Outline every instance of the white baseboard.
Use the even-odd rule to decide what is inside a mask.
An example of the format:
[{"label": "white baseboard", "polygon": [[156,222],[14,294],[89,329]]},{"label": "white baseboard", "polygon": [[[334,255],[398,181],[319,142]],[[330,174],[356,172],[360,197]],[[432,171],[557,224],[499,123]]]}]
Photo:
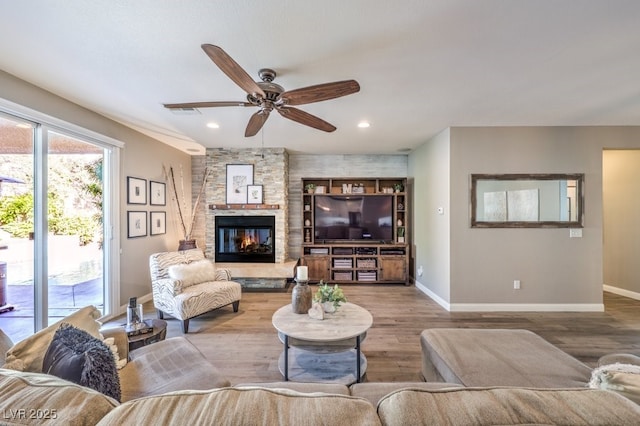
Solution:
[{"label": "white baseboard", "polygon": [[604,312],[604,304],[519,304],[485,303],[450,303],[446,301],[419,282],[415,281],[416,288],[424,293],[446,310],[452,312]]},{"label": "white baseboard", "polygon": [[624,289],[607,285],[603,285],[603,290],[612,293],[630,298],[637,300],[640,300],[640,293],[631,291]]},{"label": "white baseboard", "polygon": [[604,312],[604,304],[556,304],[552,303],[548,304],[513,304],[483,303],[479,304],[463,303],[458,304],[451,304],[450,312]]},{"label": "white baseboard", "polygon": [[417,288],[424,293],[433,300],[446,310],[450,312],[450,304],[425,286],[418,281],[416,279],[415,284],[416,288]]}]

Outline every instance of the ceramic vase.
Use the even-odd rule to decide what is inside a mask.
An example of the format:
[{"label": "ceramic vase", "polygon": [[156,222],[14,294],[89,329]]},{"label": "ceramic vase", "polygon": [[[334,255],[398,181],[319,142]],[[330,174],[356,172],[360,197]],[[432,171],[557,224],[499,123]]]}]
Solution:
[{"label": "ceramic vase", "polygon": [[296,280],[296,284],[292,291],[292,309],[294,313],[301,314],[307,314],[312,306],[312,291],[308,285],[308,281],[300,281]]},{"label": "ceramic vase", "polygon": [[336,307],[334,306],[333,302],[329,301],[322,303],[324,311],[327,313],[333,313],[336,311]]}]

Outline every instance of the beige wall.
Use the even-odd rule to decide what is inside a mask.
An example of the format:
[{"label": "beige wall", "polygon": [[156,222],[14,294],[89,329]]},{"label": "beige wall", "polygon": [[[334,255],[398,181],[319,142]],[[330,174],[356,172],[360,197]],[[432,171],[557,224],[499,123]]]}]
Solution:
[{"label": "beige wall", "polygon": [[640,298],[640,263],[637,258],[640,250],[640,150],[605,150],[603,157],[603,212],[604,234],[603,242],[604,250],[604,283],[619,290],[621,294]]},{"label": "beige wall", "polygon": [[[9,74],[0,71],[0,97],[6,100],[120,141],[126,145],[121,150],[120,203],[120,230],[121,246],[120,303],[125,304],[129,297],[148,295],[151,291],[148,264],[148,257],[151,253],[177,248],[179,237],[176,217],[170,195],[167,191],[167,207],[131,206],[126,205],[126,176],[132,176],[152,180],[163,181],[162,164],[178,167],[181,163],[185,171],[185,187],[189,190],[187,201],[191,196],[191,161],[190,156],[122,125],[16,78]],[[167,234],[157,236],[131,239],[127,239],[126,210],[158,211],[167,210]]]},{"label": "beige wall", "polygon": [[[640,148],[640,127],[519,127],[515,128],[451,128],[449,157],[440,152],[440,161],[450,162],[450,275],[450,300],[452,310],[597,310],[602,308],[603,262],[602,227],[602,152],[604,148]],[[585,173],[585,226],[582,238],[569,238],[569,229],[471,229],[469,223],[469,176],[473,173],[561,173],[566,172]],[[437,262],[434,255],[421,254],[420,246],[425,240],[416,235],[417,253],[416,264]],[[426,165],[425,160],[413,155],[422,155],[422,150],[412,154],[410,175],[415,176],[418,168]],[[426,282],[425,285],[446,301],[446,285]],[[513,290],[513,282],[521,279],[522,290]],[[432,213],[424,208],[414,214],[427,216]]]}]

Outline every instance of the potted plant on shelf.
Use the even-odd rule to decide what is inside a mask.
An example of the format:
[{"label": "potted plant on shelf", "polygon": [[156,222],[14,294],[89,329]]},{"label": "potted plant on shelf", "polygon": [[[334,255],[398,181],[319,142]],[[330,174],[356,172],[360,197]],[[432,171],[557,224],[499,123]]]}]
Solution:
[{"label": "potted plant on shelf", "polygon": [[182,171],[182,166],[180,166],[180,178],[182,197],[182,203],[178,194],[173,167],[170,165],[168,172],[164,167],[165,177],[170,183],[170,185],[173,190],[173,198],[176,203],[181,226],[183,239],[179,240],[178,250],[185,250],[197,248],[195,239],[192,238],[193,227],[195,223],[197,210],[199,204],[206,185],[207,181],[211,174],[211,169],[205,168],[202,181],[198,195],[192,208],[189,222],[186,221],[187,215],[184,185],[184,181]]},{"label": "potted plant on shelf", "polygon": [[395,192],[398,193],[402,192],[404,189],[403,185],[401,183],[397,183],[393,185],[394,187]]},{"label": "potted plant on shelf", "polygon": [[309,183],[305,185],[305,189],[307,193],[313,193],[315,191],[316,185],[313,183]]},{"label": "potted plant on shelf", "polygon": [[397,231],[397,239],[398,243],[404,243],[405,241],[405,227],[403,226],[398,226]]},{"label": "potted plant on shelf", "polygon": [[330,313],[335,312],[339,308],[340,304],[347,301],[342,289],[336,284],[334,286],[330,286],[321,280],[318,289],[313,298],[314,301],[321,303],[325,312]]}]

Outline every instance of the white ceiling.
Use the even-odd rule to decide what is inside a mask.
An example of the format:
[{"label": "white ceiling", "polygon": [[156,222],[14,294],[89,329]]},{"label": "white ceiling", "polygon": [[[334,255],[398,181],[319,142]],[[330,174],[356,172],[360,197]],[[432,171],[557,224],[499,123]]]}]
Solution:
[{"label": "white ceiling", "polygon": [[[222,0],[113,0],[17,1],[1,0],[0,5],[0,69],[169,144],[202,153],[205,147],[285,147],[295,152],[343,154],[392,154],[415,148],[448,126],[640,125],[640,0],[341,0]],[[177,115],[164,108],[162,103],[202,101],[243,101],[246,94],[217,68],[199,47],[204,43],[219,45],[257,81],[259,68],[274,68],[278,74],[275,81],[287,90],[333,81],[355,78],[361,85],[360,93],[298,108],[320,117],[338,127],[334,133],[325,133],[272,114],[261,133],[250,139],[242,135],[254,108],[235,107],[200,109],[201,115]],[[355,125],[362,120],[370,121],[372,127],[361,130]],[[217,121],[220,129],[209,129],[204,124]]]}]

